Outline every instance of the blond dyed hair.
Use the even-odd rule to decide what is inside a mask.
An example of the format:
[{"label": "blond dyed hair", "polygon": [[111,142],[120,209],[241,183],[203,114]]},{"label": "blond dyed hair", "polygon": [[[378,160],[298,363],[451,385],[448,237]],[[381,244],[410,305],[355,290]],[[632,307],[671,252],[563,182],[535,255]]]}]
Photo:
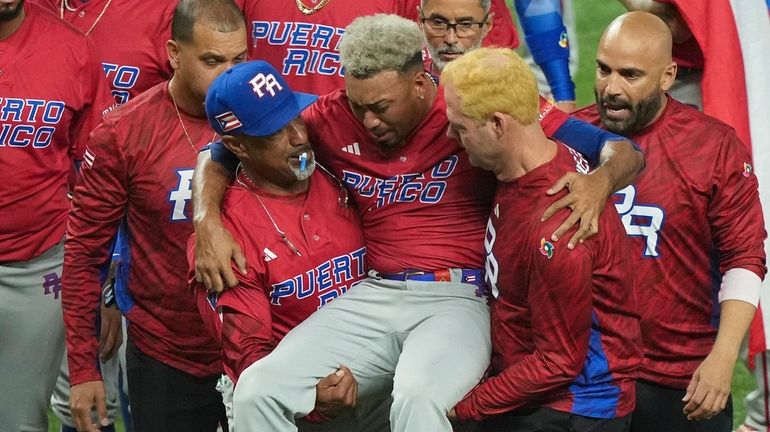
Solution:
[{"label": "blond dyed hair", "polygon": [[507,114],[523,125],[528,125],[537,120],[539,109],[539,96],[537,84],[534,75],[527,64],[512,50],[505,48],[479,48],[463,55],[446,66],[441,75],[441,83],[451,85],[459,96],[461,114],[479,121],[485,121],[491,113],[498,112]]}]

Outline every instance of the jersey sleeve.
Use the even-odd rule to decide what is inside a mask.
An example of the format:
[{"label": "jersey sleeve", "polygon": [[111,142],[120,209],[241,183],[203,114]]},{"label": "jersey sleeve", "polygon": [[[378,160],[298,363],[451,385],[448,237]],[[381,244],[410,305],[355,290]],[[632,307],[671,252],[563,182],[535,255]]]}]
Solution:
[{"label": "jersey sleeve", "polygon": [[66,234],[62,299],[71,385],[102,379],[98,367],[98,336],[95,329],[96,317],[101,291],[100,268],[108,262],[110,249],[127,204],[127,166],[124,155],[117,143],[114,130],[110,124],[105,123],[94,131],[88,143],[89,162],[84,163],[76,185]]},{"label": "jersey sleeve", "polygon": [[[582,368],[587,356],[592,315],[591,284],[592,265],[589,251],[583,245],[571,251],[557,245],[550,259],[532,244],[533,255],[525,258],[531,261],[530,267],[528,300],[530,311],[533,352],[507,367],[498,375],[482,383],[469,393],[454,409],[461,420],[481,420],[485,417],[513,410],[573,381]],[[554,230],[554,225],[550,231],[542,230],[543,237]]]},{"label": "jersey sleeve", "polygon": [[561,5],[561,0],[515,0],[514,2],[521,25],[525,35],[525,40],[534,60],[543,70],[555,101],[575,101],[575,86],[571,78],[569,68],[569,45],[566,28],[563,23]]},{"label": "jersey sleeve", "polygon": [[758,182],[750,162],[750,155],[731,128],[721,138],[720,150],[713,169],[710,204],[708,217],[720,258],[720,270],[722,274],[731,268],[742,268],[753,272],[763,280],[766,273],[764,243],[767,234],[764,227],[763,215],[758,193]]},{"label": "jersey sleeve", "polygon": [[70,138],[71,145],[70,150],[70,157],[75,160],[81,160],[90,134],[102,120],[104,114],[116,103],[111,95],[110,89],[101,65],[96,58],[95,49],[90,40],[85,40],[86,45],[83,69],[75,82],[80,86],[80,94],[83,101],[83,108],[76,114]]},{"label": "jersey sleeve", "polygon": [[225,368],[232,374],[231,378],[236,381],[242,372],[252,364],[269,354],[275,347],[276,342],[273,336],[270,306],[262,288],[242,281],[239,286],[227,291],[218,305],[221,309],[222,319],[222,335],[223,357]]},{"label": "jersey sleeve", "polygon": [[[267,269],[258,252],[259,248],[251,239],[250,233],[254,232],[254,227],[250,225],[251,215],[228,205],[223,216],[223,223],[244,252],[248,266],[247,274],[242,274],[235,263],[231,263],[233,272],[239,283],[236,287],[227,290],[218,296],[215,307],[221,321],[220,334],[214,336],[222,341],[224,369],[235,383],[243,371],[255,362],[267,355],[275,348],[276,342],[274,338],[271,307],[265,293],[264,280]],[[206,290],[203,285],[194,281],[195,238],[193,234],[188,244],[189,281],[195,284],[196,290]],[[204,317],[204,322],[210,317]]]}]

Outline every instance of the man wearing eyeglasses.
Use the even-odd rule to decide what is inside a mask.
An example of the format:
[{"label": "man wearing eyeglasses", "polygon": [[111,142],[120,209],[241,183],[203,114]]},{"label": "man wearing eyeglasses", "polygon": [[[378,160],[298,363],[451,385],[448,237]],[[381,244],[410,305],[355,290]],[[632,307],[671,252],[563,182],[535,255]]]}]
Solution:
[{"label": "man wearing eyeglasses", "polygon": [[[419,23],[425,36],[427,50],[430,54],[429,69],[438,75],[448,63],[469,51],[480,47],[492,29],[495,13],[491,10],[492,0],[421,0],[419,11]],[[515,5],[525,36],[526,41],[535,61],[545,74],[557,107],[568,112],[575,109],[575,88],[569,73],[569,45],[566,30],[562,21],[560,0],[515,0]]]}]

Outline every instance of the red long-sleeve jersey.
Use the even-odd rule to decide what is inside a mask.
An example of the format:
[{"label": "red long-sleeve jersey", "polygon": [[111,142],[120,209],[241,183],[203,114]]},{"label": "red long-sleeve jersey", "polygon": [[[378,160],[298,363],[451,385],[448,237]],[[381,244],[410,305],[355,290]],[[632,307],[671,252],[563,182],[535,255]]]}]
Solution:
[{"label": "red long-sleeve jersey", "polygon": [[554,200],[545,192],[564,172],[577,169],[586,173],[589,165],[578,153],[561,144],[554,159],[511,182],[499,183],[485,238],[487,282],[492,290],[491,313],[493,354],[491,364],[493,376],[478,386],[454,408],[460,419],[479,419],[519,408],[545,406],[558,410],[596,418],[612,418],[629,414],[635,407],[634,377],[642,357],[639,322],[629,256],[629,243],[610,201],[600,219],[601,232],[570,251],[563,242],[551,243],[550,236],[563,219],[557,217],[541,223],[540,216]]},{"label": "red long-sleeve jersey", "polygon": [[71,384],[100,379],[96,358],[98,341],[93,326],[100,296],[99,267],[109,259],[109,248],[121,220],[125,218],[129,253],[120,258],[128,267],[127,292],[117,291],[118,303],[129,322],[129,337],[142,352],[165,364],[193,375],[202,376],[221,371],[220,347],[205,330],[187,281],[186,244],[193,231],[191,220],[191,179],[197,156],[196,149],[211,141],[214,135],[206,119],[191,116],[176,110],[168,90],[168,83],[161,83],[109,114],[105,120],[91,135],[75,191],[68,227],[63,274],[63,304]]},{"label": "red long-sleeve jersey", "polygon": [[[645,356],[639,378],[673,388],[686,389],[694,371],[711,351],[717,333],[720,310],[717,298],[723,272],[733,268],[744,268],[763,278],[766,272],[763,242],[766,236],[758,193],[758,185],[746,149],[729,126],[669,97],[664,112],[653,124],[630,136],[646,153],[647,166],[633,184],[615,194],[616,207],[633,246],[634,274],[638,288]],[[600,125],[596,106],[590,106],[576,115]]]}]

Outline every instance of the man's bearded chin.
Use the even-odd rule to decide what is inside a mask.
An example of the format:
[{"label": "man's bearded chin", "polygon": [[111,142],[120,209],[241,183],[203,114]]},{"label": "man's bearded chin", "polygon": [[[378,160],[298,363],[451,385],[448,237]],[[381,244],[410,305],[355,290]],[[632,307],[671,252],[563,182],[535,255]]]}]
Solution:
[{"label": "man's bearded chin", "polygon": [[445,61],[440,58],[440,54],[463,54],[474,49],[480,48],[482,43],[481,39],[475,44],[466,50],[457,45],[449,46],[445,45],[439,48],[435,48],[426,41],[426,45],[430,54],[433,63],[438,71],[442,71],[445,66],[449,63],[449,61]]},{"label": "man's bearded chin", "polygon": [[20,0],[20,2],[13,8],[8,7],[4,7],[0,8],[0,22],[10,21],[18,17],[23,9],[24,0]]},{"label": "man's bearded chin", "polygon": [[[607,130],[617,134],[626,136],[638,132],[652,121],[660,109],[663,99],[663,94],[660,90],[656,90],[647,97],[641,100],[637,104],[632,104],[627,100],[612,96],[599,97],[597,89],[595,89],[598,110],[603,127]],[[611,109],[627,109],[629,113],[628,117],[624,119],[620,119],[610,118],[606,112]]]}]

